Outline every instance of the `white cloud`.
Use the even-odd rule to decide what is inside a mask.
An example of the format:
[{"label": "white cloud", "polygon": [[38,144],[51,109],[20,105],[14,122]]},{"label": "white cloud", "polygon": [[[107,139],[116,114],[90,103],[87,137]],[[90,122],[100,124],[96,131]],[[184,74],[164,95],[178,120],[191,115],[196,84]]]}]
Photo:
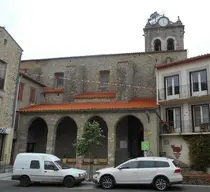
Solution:
[{"label": "white cloud", "polygon": [[23,58],[28,59],[33,58],[56,57],[108,53],[135,52],[140,52],[144,51],[144,44],[143,29],[150,14],[156,11],[160,12],[164,11],[166,15],[173,21],[177,20],[178,15],[185,26],[185,48],[189,50],[189,56],[193,56],[209,52],[209,46],[210,42],[209,33],[210,28],[207,22],[208,4],[208,0],[199,1],[186,1],[180,0],[172,1],[162,0],[158,1],[154,0],[147,1],[133,0],[54,0],[0,0],[0,25],[5,26],[10,33],[14,37],[24,50]]}]

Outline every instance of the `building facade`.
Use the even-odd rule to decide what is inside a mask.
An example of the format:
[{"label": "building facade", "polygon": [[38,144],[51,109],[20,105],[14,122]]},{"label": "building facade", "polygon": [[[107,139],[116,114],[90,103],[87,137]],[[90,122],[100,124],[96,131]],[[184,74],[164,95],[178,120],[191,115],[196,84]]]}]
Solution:
[{"label": "building facade", "polygon": [[[187,52],[184,48],[183,39],[183,32],[175,29],[184,27],[180,21],[173,23],[165,16],[161,16],[156,22],[152,22],[145,27],[145,36],[146,48],[145,52],[139,53],[134,53],[88,56],[26,60],[21,62],[21,70],[47,86],[44,90],[41,104],[30,106],[20,109],[20,117],[17,142],[18,148],[16,153],[25,151],[36,152],[44,152],[53,153],[60,157],[68,157],[68,161],[72,164],[76,162],[76,153],[74,145],[77,138],[81,136],[84,130],[84,126],[87,121],[97,120],[103,130],[105,137],[103,141],[104,147],[95,146],[92,150],[92,154],[97,161],[99,165],[111,165],[118,164],[130,158],[144,155],[141,149],[141,141],[150,141],[152,155],[159,155],[159,128],[157,112],[155,66],[159,64],[185,59],[187,58]],[[85,157],[84,163],[89,162],[88,157]],[[164,43],[170,47],[165,49],[163,45]],[[174,41],[168,41],[169,37]],[[163,20],[169,22],[165,24]]]},{"label": "building facade", "polygon": [[0,27],[0,160],[1,164],[8,164],[10,159],[12,147],[13,131],[13,125],[15,114],[15,110],[17,86],[17,80],[20,63],[22,53],[22,49],[10,35],[4,27]]},{"label": "building facade", "polygon": [[18,94],[17,101],[16,116],[14,130],[12,150],[11,155],[11,164],[13,164],[15,156],[16,156],[15,152],[17,147],[16,143],[18,135],[18,128],[19,120],[20,116],[19,109],[24,108],[24,107],[33,105],[40,104],[43,96],[43,93],[45,85],[37,81],[32,78],[21,72],[19,72],[20,81],[19,84]]},{"label": "building facade", "polygon": [[167,156],[173,157],[187,164],[190,164],[188,142],[183,138],[189,135],[201,135],[210,134],[209,114],[210,94],[209,96],[210,84],[210,54],[199,56],[168,64],[165,64],[157,66],[156,76],[158,95],[158,101],[160,105],[161,113],[161,119],[170,126],[161,126],[161,151],[166,153]]}]

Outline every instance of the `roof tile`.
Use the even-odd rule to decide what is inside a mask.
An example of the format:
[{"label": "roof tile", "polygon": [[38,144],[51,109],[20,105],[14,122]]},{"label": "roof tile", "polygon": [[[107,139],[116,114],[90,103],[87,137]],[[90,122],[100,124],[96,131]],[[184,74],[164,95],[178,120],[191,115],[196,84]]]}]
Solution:
[{"label": "roof tile", "polygon": [[83,103],[85,102],[77,103],[72,103],[52,104],[43,104],[30,106],[20,109],[20,112],[41,112],[60,111],[69,111],[94,110],[121,109],[136,109],[155,108],[157,107],[156,100],[155,98],[135,98],[137,99],[132,99],[131,101],[127,101],[107,102],[89,102]]},{"label": "roof tile", "polygon": [[75,99],[83,99],[90,98],[88,99],[99,98],[114,98],[116,97],[116,93],[112,92],[99,92],[97,93],[89,93],[79,94],[74,96]]},{"label": "roof tile", "polygon": [[44,93],[63,93],[64,92],[64,88],[51,88],[47,87],[45,88],[44,89]]},{"label": "roof tile", "polygon": [[184,64],[188,64],[199,60],[206,59],[210,58],[210,54],[203,54],[205,55],[200,55],[198,56],[185,59],[173,62],[170,63],[157,65],[156,68],[157,69],[167,68],[172,66]]}]

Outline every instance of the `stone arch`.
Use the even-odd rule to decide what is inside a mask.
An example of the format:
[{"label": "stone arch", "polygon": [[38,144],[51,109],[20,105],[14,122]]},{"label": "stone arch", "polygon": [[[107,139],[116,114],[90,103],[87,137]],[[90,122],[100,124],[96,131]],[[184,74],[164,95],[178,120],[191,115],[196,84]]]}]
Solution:
[{"label": "stone arch", "polygon": [[48,131],[48,127],[46,122],[43,118],[39,117],[35,117],[37,118],[33,118],[29,123],[28,133],[27,140],[26,152],[27,152],[46,153],[47,139]]},{"label": "stone arch", "polygon": [[161,51],[162,49],[162,43],[160,39],[158,38],[154,40],[153,43],[154,51]]},{"label": "stone arch", "polygon": [[91,123],[94,121],[98,122],[100,126],[101,129],[103,130],[103,134],[105,137],[101,139],[102,146],[98,146],[96,145],[91,147],[90,152],[91,150],[91,154],[93,158],[102,159],[107,159],[108,157],[108,127],[106,122],[102,117],[98,116],[93,116],[87,120]]},{"label": "stone arch", "polygon": [[58,120],[57,124],[56,122],[55,133],[55,155],[61,158],[76,158],[76,149],[74,145],[76,141],[77,137],[77,125],[73,118],[72,118],[68,116],[65,116]]},{"label": "stone arch", "polygon": [[117,165],[129,159],[144,156],[144,154],[142,150],[141,149],[141,142],[144,141],[144,129],[143,124],[140,119],[133,115],[127,115],[122,117],[121,117],[116,124],[115,131],[116,131],[115,136],[116,134],[116,145],[115,164]]},{"label": "stone arch", "polygon": [[170,51],[174,51],[175,49],[175,42],[173,38],[169,37],[167,40],[167,50]]}]

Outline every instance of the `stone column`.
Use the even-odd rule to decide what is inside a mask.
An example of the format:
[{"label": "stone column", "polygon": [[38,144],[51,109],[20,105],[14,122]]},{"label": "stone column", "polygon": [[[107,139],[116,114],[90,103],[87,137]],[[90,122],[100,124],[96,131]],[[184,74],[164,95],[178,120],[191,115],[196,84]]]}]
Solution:
[{"label": "stone column", "polygon": [[108,131],[108,166],[114,166],[115,164],[115,159],[116,143],[115,127],[115,124],[114,123],[109,121],[108,123],[107,121]]},{"label": "stone column", "polygon": [[45,119],[48,127],[48,130],[47,140],[46,149],[46,153],[50,154],[54,154],[55,145],[56,133],[56,124],[59,119],[60,118],[52,115],[49,115],[48,117],[47,115]]}]

